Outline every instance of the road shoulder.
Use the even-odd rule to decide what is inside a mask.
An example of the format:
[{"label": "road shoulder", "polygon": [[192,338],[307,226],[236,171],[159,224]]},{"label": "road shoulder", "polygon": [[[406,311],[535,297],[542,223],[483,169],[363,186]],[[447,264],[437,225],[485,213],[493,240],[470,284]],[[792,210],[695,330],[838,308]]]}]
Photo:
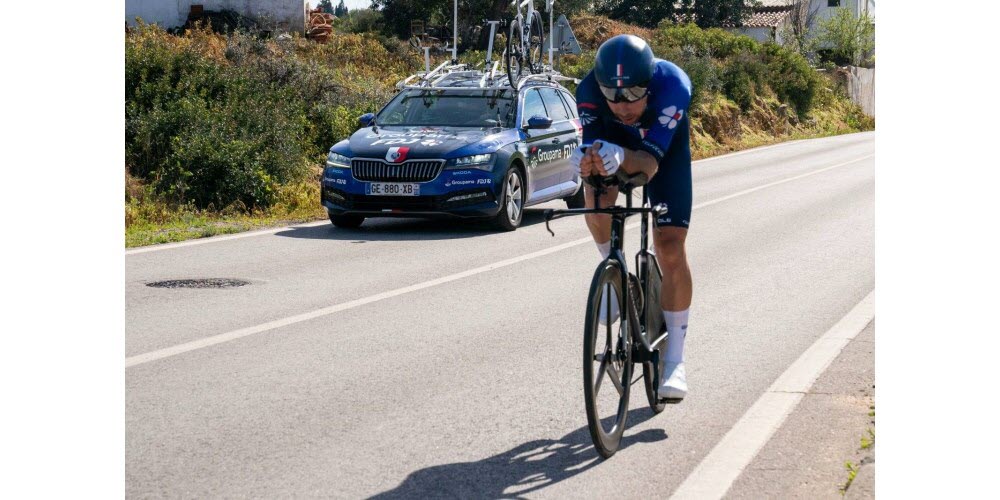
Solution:
[{"label": "road shoulder", "polygon": [[726,498],[843,498],[841,490],[849,480],[848,463],[857,473],[846,490],[846,498],[874,498],[874,444],[862,450],[862,438],[872,438],[868,431],[874,431],[874,417],[869,414],[874,403],[874,321],[852,340],[806,394],[795,409],[734,483],[727,494]]}]

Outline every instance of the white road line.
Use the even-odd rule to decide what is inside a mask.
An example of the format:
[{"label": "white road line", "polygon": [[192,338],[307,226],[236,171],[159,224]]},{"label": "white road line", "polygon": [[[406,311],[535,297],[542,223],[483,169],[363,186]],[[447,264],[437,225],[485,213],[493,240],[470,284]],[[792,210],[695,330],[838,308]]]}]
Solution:
[{"label": "white road line", "polygon": [[782,374],[713,448],[672,495],[670,499],[713,499],[722,498],[747,466],[795,408],[816,380],[836,358],[845,346],[870,324],[875,316],[874,289],[845,316],[815,342]]},{"label": "white road line", "polygon": [[[546,249],[432,280],[335,305],[254,326],[228,332],[126,358],[125,363],[126,368],[248,336],[369,304],[375,302],[487,272],[553,253],[593,241],[589,236]],[[702,208],[769,187],[789,182],[868,159],[875,155],[870,155],[808,173],[742,191],[738,193],[696,205],[691,210]],[[638,228],[640,221],[627,225],[627,229]]]},{"label": "white road line", "polygon": [[[301,228],[321,226],[330,223],[326,221],[321,221],[302,224],[242,233],[231,235],[210,237],[180,242],[146,246],[125,250],[125,255],[132,255],[192,246],[257,236],[273,234],[293,228]],[[695,164],[727,158],[800,143],[804,140],[794,140],[726,154],[702,159],[691,163]]]},{"label": "white road line", "polygon": [[131,255],[171,249],[196,245],[225,241],[271,234],[295,228],[303,228],[314,227],[329,224],[327,221],[319,221],[281,227],[241,233],[231,235],[217,236],[180,242],[154,245],[139,247],[131,249],[125,251],[125,255]]},{"label": "white road line", "polygon": [[872,154],[842,163],[827,167],[811,172],[792,177],[735,193],[730,195],[697,205],[692,206],[692,210],[700,208],[724,201],[767,188],[825,172],[827,171],[874,157],[876,155]]}]

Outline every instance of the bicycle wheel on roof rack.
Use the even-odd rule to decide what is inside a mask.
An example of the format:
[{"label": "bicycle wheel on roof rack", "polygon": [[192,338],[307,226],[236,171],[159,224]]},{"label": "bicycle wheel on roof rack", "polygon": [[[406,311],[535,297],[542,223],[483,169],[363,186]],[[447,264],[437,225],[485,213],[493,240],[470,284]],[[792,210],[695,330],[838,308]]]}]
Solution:
[{"label": "bicycle wheel on roof rack", "polygon": [[515,18],[510,24],[509,34],[506,44],[506,49],[504,57],[504,65],[510,86],[515,87],[523,72],[524,56],[521,40],[522,34],[520,24]]},{"label": "bicycle wheel on roof rack", "polygon": [[531,17],[529,24],[530,30],[528,42],[527,54],[525,58],[532,73],[541,73],[544,69],[544,60],[543,56],[544,50],[542,46],[544,41],[544,35],[541,21],[541,17],[536,11]]}]

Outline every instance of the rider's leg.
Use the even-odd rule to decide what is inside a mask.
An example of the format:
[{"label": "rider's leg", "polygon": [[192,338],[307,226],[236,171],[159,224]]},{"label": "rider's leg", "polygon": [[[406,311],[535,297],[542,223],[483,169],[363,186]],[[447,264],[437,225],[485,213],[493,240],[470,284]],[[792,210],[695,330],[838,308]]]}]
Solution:
[{"label": "rider's leg", "polygon": [[[585,220],[603,260],[610,256],[611,248],[610,238],[611,230],[611,216],[602,214],[585,214]],[[605,298],[600,308],[599,320],[603,325],[609,322],[613,323],[618,319],[619,313],[616,294],[609,287],[604,293]],[[600,198],[600,207],[607,207],[615,204],[618,192],[617,188],[610,188]],[[594,196],[593,189],[585,183],[585,198],[586,208],[594,208]]]},{"label": "rider's leg", "polygon": [[661,286],[660,303],[669,334],[666,358],[667,362],[682,362],[684,341],[686,335],[688,311],[692,300],[692,281],[690,269],[686,257],[685,244],[687,229],[681,227],[666,226],[656,228],[654,235],[657,260],[663,274]]},{"label": "rider's leg", "polygon": [[[585,219],[589,230],[603,257],[606,258],[610,252],[611,216],[604,214],[586,214]],[[610,187],[600,198],[600,206],[603,208],[609,207],[615,204],[618,196],[618,191],[617,187]],[[593,188],[589,185],[585,183],[585,204],[586,208],[594,208],[594,193]],[[604,249],[601,245],[606,245],[608,254],[604,253]]]},{"label": "rider's leg", "polygon": [[686,228],[670,226],[657,227],[654,233],[655,250],[662,273],[661,296],[660,304],[668,333],[665,352],[661,356],[662,373],[658,392],[660,397],[676,402],[684,398],[688,392],[683,357],[684,344],[688,326],[688,317],[692,296],[692,280],[685,250]]}]

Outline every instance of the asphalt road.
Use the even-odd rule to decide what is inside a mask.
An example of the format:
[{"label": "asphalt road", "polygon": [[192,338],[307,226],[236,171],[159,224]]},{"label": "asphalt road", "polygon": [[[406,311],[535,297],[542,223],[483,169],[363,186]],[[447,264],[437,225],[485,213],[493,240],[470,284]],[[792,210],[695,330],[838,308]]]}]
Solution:
[{"label": "asphalt road", "polygon": [[[369,220],[358,230],[339,230],[325,223],[126,253],[126,494],[130,497],[532,497],[665,496],[674,491],[785,369],[874,289],[874,132],[783,144],[694,163],[694,212],[687,246],[695,287],[686,352],[690,396],[653,417],[639,383],[634,387],[628,425],[620,451],[610,460],[599,460],[590,442],[584,412],[580,358],[585,300],[598,255],[580,217],[554,221],[555,238],[545,230],[541,209],[564,206],[555,202],[527,211],[523,227],[512,233],[495,233],[484,224],[406,219]],[[158,280],[227,278],[247,280],[247,286],[224,289],[171,289],[146,286]],[[637,230],[627,235],[627,249],[638,247]]]}]

